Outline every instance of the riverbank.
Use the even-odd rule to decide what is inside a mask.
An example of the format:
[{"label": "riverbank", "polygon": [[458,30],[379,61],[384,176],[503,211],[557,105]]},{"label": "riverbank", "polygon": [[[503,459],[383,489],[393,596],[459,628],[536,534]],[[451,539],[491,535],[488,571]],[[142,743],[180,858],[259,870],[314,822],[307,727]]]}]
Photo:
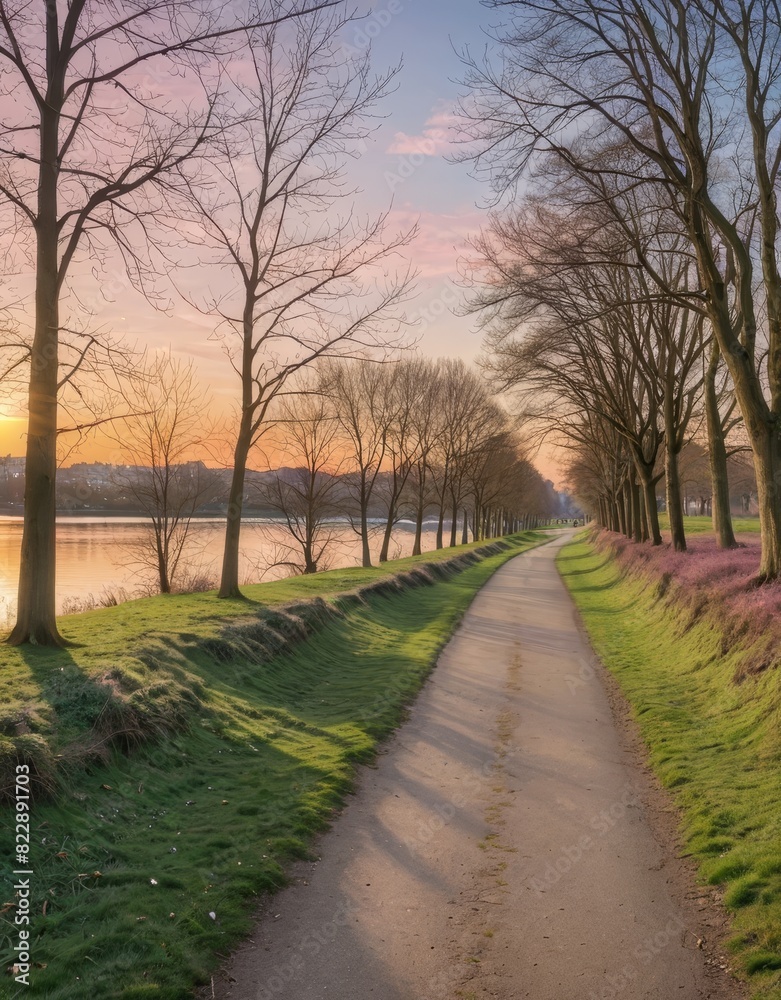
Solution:
[{"label": "riverbank", "polygon": [[[307,853],[309,841],[349,790],[356,761],[370,759],[379,740],[394,728],[476,591],[505,561],[548,537],[531,531],[488,546],[480,543],[407,559],[372,570],[349,569],[246,588],[248,601],[224,602],[210,594],[149,598],[64,619],[61,626],[74,645],[65,650],[0,649],[0,729],[5,781],[16,758],[27,762],[35,779],[30,854],[33,870],[32,989],[24,994],[55,1000],[99,1000],[103,998],[179,1000],[206,979],[220,956],[247,931],[257,897],[284,884],[284,864]],[[11,845],[5,832],[2,845],[4,901],[13,903]],[[3,969],[12,963],[14,907],[4,908]]]},{"label": "riverbank", "polygon": [[688,554],[624,544],[619,535],[583,536],[561,552],[558,566],[577,604],[594,648],[629,700],[656,774],[673,793],[682,814],[682,835],[685,848],[697,862],[702,882],[719,888],[734,924],[730,948],[759,1000],[781,999],[781,739],[781,672],[778,661],[780,627],[776,587],[748,590],[753,552],[745,549],[719,555],[705,538]]},{"label": "riverbank", "polygon": [[[59,518],[57,534],[57,583],[56,594],[58,614],[69,614],[156,593],[155,567],[150,562],[148,522],[142,518],[84,516]],[[278,579],[288,574],[285,568],[274,565],[282,556],[296,558],[296,553],[290,549],[291,537],[285,525],[273,520],[245,518],[242,533],[240,572],[241,582]],[[174,580],[175,587],[184,591],[217,587],[224,547],[225,519],[199,518],[192,521],[182,564],[186,571],[185,576]],[[19,518],[0,518],[0,629],[12,626],[15,616],[23,519]],[[331,541],[322,559],[322,569],[361,566],[361,540],[347,522],[334,526]],[[400,522],[393,531],[390,552],[391,559],[401,559],[411,554],[414,541],[414,524]],[[437,522],[424,522],[422,545],[424,551],[435,551]],[[382,543],[382,532],[378,525],[369,541],[372,557],[376,562]]]}]

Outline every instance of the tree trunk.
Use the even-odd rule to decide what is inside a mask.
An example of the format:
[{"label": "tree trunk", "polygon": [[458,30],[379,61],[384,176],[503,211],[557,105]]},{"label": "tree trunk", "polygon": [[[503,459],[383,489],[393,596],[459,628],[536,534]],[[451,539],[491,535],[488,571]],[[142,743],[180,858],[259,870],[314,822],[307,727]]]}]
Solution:
[{"label": "tree trunk", "polygon": [[172,591],[168,573],[168,560],[166,556],[159,528],[158,527],[156,542],[159,589],[161,594],[168,594]]},{"label": "tree trunk", "polygon": [[451,525],[450,547],[455,547],[457,543],[458,515],[458,505],[455,499],[453,501]]},{"label": "tree trunk", "polygon": [[360,511],[361,524],[362,568],[371,568],[372,566],[369,539],[368,514],[368,502],[362,494],[361,501],[361,513]]},{"label": "tree trunk", "polygon": [[654,466],[645,461],[640,453],[636,451],[634,455],[634,462],[636,471],[642,485],[647,514],[650,539],[653,545],[662,545],[662,538],[659,523],[658,511],[656,499],[656,482],[654,476]]},{"label": "tree trunk", "polygon": [[444,520],[444,505],[440,504],[438,519],[436,538],[436,549],[443,549]]},{"label": "tree trunk", "polygon": [[617,506],[619,527],[620,533],[627,535],[627,530],[626,508],[625,499],[625,494],[622,487],[617,497]]},{"label": "tree trunk", "polygon": [[642,488],[639,488],[641,523],[641,541],[644,542],[648,541],[649,537],[649,531],[646,499]]},{"label": "tree trunk", "polygon": [[[40,164],[38,182],[38,217],[36,231],[35,329],[31,352],[25,475],[25,500],[16,622],[8,641],[15,645],[26,643],[48,646],[64,645],[56,624],[56,463],[59,323],[58,237],[58,185],[59,108],[61,104],[61,88],[54,87],[41,111]],[[58,30],[56,4],[47,6],[47,35],[54,39]]]},{"label": "tree trunk", "polygon": [[630,484],[632,519],[632,535],[634,543],[639,543],[642,539],[641,516],[640,512],[641,506],[640,491],[639,486],[634,476],[632,476]]},{"label": "tree trunk", "polygon": [[[779,418],[778,385],[773,375],[778,369],[778,349],[771,346],[770,358],[772,407],[768,406],[764,386],[756,370],[754,358],[736,338],[726,292],[722,281],[716,282],[707,265],[707,247],[703,249],[702,236],[695,219],[694,235],[700,239],[694,241],[698,251],[701,274],[708,278],[708,307],[713,329],[722,355],[731,374],[735,393],[752,450],[758,495],[758,508],[760,524],[761,552],[758,582],[774,580],[781,576],[781,428]],[[748,308],[743,318],[744,330],[748,315],[754,333],[755,327],[751,310],[751,289],[747,285],[740,291],[746,297]],[[771,345],[774,340],[771,329]]]},{"label": "tree trunk", "polygon": [[676,448],[668,443],[665,452],[665,463],[666,493],[668,514],[673,547],[675,551],[685,552],[687,547],[683,517],[683,511],[679,467],[679,457]]},{"label": "tree trunk", "polygon": [[754,463],[757,476],[758,499],[761,539],[761,558],[758,578],[760,582],[777,579],[781,574],[781,503],[778,498],[781,487],[781,444],[778,430],[774,428],[765,428],[765,433],[756,435],[757,440],[751,442],[754,453]]},{"label": "tree trunk", "polygon": [[388,513],[379,559],[380,564],[388,561],[389,550],[395,518],[395,503],[391,503]]},{"label": "tree trunk", "polygon": [[243,596],[239,588],[239,548],[247,461],[252,440],[249,414],[243,417],[234,453],[234,465],[228,502],[225,543],[220,588],[218,594],[220,598],[238,599]]},{"label": "tree trunk", "polygon": [[716,379],[720,355],[717,339],[713,338],[710,358],[704,381],[704,397],[712,491],[712,521],[719,548],[725,549],[734,548],[737,544],[734,533],[730,505],[729,485],[726,444],[716,390]]},{"label": "tree trunk", "polygon": [[623,492],[623,500],[626,522],[626,537],[632,540],[633,534],[633,517],[632,496],[631,483],[629,477],[624,481]]},{"label": "tree trunk", "polygon": [[643,488],[645,504],[647,513],[649,533],[650,539],[653,545],[662,545],[662,538],[659,523],[655,484],[651,479],[647,483],[643,481]]},{"label": "tree trunk", "polygon": [[424,501],[422,492],[419,497],[418,505],[416,513],[416,524],[415,537],[412,552],[413,556],[421,554],[422,548],[422,533],[424,514]]},{"label": "tree trunk", "polygon": [[467,544],[469,540],[469,531],[468,524],[469,520],[467,511],[465,508],[463,515],[463,519],[462,536],[461,540],[462,544]]}]

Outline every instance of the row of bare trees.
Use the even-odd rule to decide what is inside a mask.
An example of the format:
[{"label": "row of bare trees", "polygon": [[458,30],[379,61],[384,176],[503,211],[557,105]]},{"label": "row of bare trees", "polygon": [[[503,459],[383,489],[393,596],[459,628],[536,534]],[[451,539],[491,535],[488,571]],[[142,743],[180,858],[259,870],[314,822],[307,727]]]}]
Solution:
[{"label": "row of bare trees", "polygon": [[[437,548],[537,526],[554,514],[555,493],[525,457],[511,418],[490,394],[485,378],[459,360],[437,361],[410,355],[382,362],[367,360],[327,361],[292,382],[270,410],[254,461],[279,470],[254,475],[241,500],[272,515],[266,555],[254,562],[259,574],[281,566],[290,573],[313,573],[328,566],[351,528],[360,540],[362,565],[371,566],[371,546],[379,540],[379,562],[388,561],[399,521],[415,522],[413,554],[421,554],[425,521],[435,520]],[[233,471],[221,465],[225,427],[209,415],[211,401],[193,366],[169,354],[154,357],[135,377],[123,395],[128,414],[110,424],[119,464],[112,469],[112,488],[146,518],[136,541],[125,546],[127,563],[138,571],[145,589],[166,594],[209,581],[209,569],[201,564],[193,529],[197,517],[222,505],[231,495]],[[279,543],[279,524],[285,527],[288,543]]]},{"label": "row of bare trees", "polygon": [[[363,360],[325,363],[300,389],[300,394],[279,403],[267,446],[287,468],[263,486],[260,496],[265,504],[281,513],[292,540],[284,564],[307,574],[322,568],[326,548],[334,541],[340,522],[348,521],[361,541],[362,566],[371,566],[371,540],[380,533],[379,562],[388,560],[393,531],[402,519],[415,522],[413,554],[420,554],[425,519],[436,520],[436,548],[485,538],[538,523],[552,514],[552,497],[539,473],[527,460],[507,412],[492,398],[483,379],[460,360],[433,361],[418,356],[381,364]],[[449,538],[445,538],[445,525],[449,519]]]},{"label": "row of bare trees", "polygon": [[[101,329],[100,314],[107,302],[135,291],[162,309],[180,297],[209,317],[235,371],[239,402],[220,596],[237,597],[239,545],[247,458],[262,433],[269,408],[283,393],[288,379],[317,360],[340,356],[358,356],[398,346],[410,276],[399,253],[412,235],[388,233],[386,215],[362,220],[354,211],[343,168],[371,132],[376,105],[392,86],[394,70],[375,76],[365,55],[342,58],[341,42],[353,16],[341,0],[252,0],[224,5],[205,0],[59,0],[31,5],[27,0],[0,0],[0,224],[5,262],[8,378],[25,377],[28,415],[25,509],[17,617],[11,643],[60,644],[55,618],[55,490],[58,454],[69,430],[80,433],[124,415],[110,405],[128,394],[116,379],[133,376],[138,358]],[[176,545],[177,524],[160,526],[161,545]],[[33,328],[27,336],[28,298],[33,304]],[[76,420],[62,419],[72,405]]]},{"label": "row of bare trees", "polygon": [[721,547],[735,545],[730,513],[728,471],[730,436],[738,423],[754,463],[762,541],[760,580],[781,576],[781,280],[778,262],[778,217],[775,190],[781,165],[781,27],[774,6],[742,0],[515,0],[490,2],[504,12],[494,48],[481,60],[467,54],[469,92],[462,109],[474,143],[468,154],[490,175],[498,207],[475,247],[474,276],[482,284],[473,306],[485,314],[489,335],[489,362],[503,386],[525,389],[529,411],[563,436],[573,449],[572,474],[603,521],[635,537],[660,542],[655,489],[663,476],[674,546],[685,549],[679,458],[688,441],[699,436],[708,444],[714,526]]}]

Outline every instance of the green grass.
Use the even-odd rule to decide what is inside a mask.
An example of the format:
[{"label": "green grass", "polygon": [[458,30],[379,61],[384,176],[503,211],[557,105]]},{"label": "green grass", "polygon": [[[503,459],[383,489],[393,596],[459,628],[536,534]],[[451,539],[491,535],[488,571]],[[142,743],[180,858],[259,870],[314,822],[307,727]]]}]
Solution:
[{"label": "green grass", "polygon": [[[64,651],[0,649],[4,696],[15,693],[5,718],[19,713],[64,753],[96,731],[97,679],[114,670],[125,685],[139,684],[151,701],[173,690],[192,693],[183,702],[184,724],[161,739],[104,759],[61,765],[57,798],[33,805],[31,858],[34,869],[33,987],[18,992],[51,1000],[181,1000],[206,979],[218,960],[251,928],[251,913],[259,895],[283,885],[285,862],[306,855],[313,833],[324,828],[353,781],[356,762],[370,759],[378,741],[395,727],[478,588],[509,558],[547,539],[531,532],[512,537],[510,547],[434,584],[367,598],[285,653],[260,663],[250,657],[218,662],[204,651],[203,640],[218,636],[226,621],[252,622],[260,607],[316,596],[330,598],[415,565],[461,553],[471,546],[392,563],[380,570],[340,570],[313,577],[246,588],[250,602],[221,603],[212,595],[151,598],[62,620],[63,631],[78,644]],[[10,826],[0,836],[0,869],[7,903],[12,901]],[[9,965],[15,936],[10,908],[0,922],[2,969]],[[15,996],[10,978],[0,988],[1,996]]]},{"label": "green grass", "polygon": [[781,738],[781,673],[772,669],[739,685],[732,682],[739,650],[722,656],[718,624],[705,619],[688,628],[669,606],[655,599],[655,587],[643,579],[621,576],[613,562],[581,537],[560,551],[559,567],[581,613],[596,651],[617,679],[632,706],[656,772],[673,794],[682,811],[682,831],[688,851],[697,860],[702,881],[723,887],[725,905],[733,915],[733,934],[729,944],[738,967],[749,977],[756,998],[781,999]]},{"label": "green grass", "polygon": [[[711,516],[684,516],[684,527],[686,534],[703,534],[712,533],[713,528]],[[736,534],[753,533],[759,533],[759,517],[733,517],[733,529]],[[669,530],[669,517],[665,514],[659,514],[660,527],[664,531]]]},{"label": "green grass", "polygon": [[219,600],[215,591],[196,594],[158,596],[129,601],[118,606],[59,618],[59,629],[71,645],[67,650],[41,650],[17,649],[0,644],[0,733],[3,729],[3,719],[16,718],[21,706],[38,714],[36,728],[52,730],[51,698],[42,697],[59,671],[95,676],[110,668],[121,669],[141,681],[145,679],[143,670],[139,673],[135,654],[142,640],[154,646],[162,635],[169,644],[171,635],[204,638],[217,636],[226,622],[243,618],[252,619],[260,608],[319,597],[327,599],[421,565],[442,560],[479,548],[486,543],[474,542],[466,545],[429,552],[368,569],[349,568],[243,587],[244,600]]}]

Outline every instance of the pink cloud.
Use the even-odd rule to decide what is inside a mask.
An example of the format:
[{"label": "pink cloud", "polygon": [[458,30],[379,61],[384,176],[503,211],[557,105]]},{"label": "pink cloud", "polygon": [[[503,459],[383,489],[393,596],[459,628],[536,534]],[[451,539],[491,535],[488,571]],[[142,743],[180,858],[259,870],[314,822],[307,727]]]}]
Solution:
[{"label": "pink cloud", "polygon": [[409,135],[404,132],[396,132],[392,141],[386,151],[390,154],[428,156],[433,157],[443,155],[450,151],[453,144],[458,135],[457,120],[450,110],[442,109],[433,112],[426,121],[425,126],[420,135]]},{"label": "pink cloud", "polygon": [[460,212],[439,213],[423,210],[417,212],[411,204],[392,210],[389,219],[389,230],[405,231],[417,224],[417,236],[409,250],[410,260],[420,273],[421,278],[435,278],[448,275],[455,276],[458,272],[458,260],[466,253],[466,240],[478,231],[485,220],[483,213],[471,208],[466,208]]}]

